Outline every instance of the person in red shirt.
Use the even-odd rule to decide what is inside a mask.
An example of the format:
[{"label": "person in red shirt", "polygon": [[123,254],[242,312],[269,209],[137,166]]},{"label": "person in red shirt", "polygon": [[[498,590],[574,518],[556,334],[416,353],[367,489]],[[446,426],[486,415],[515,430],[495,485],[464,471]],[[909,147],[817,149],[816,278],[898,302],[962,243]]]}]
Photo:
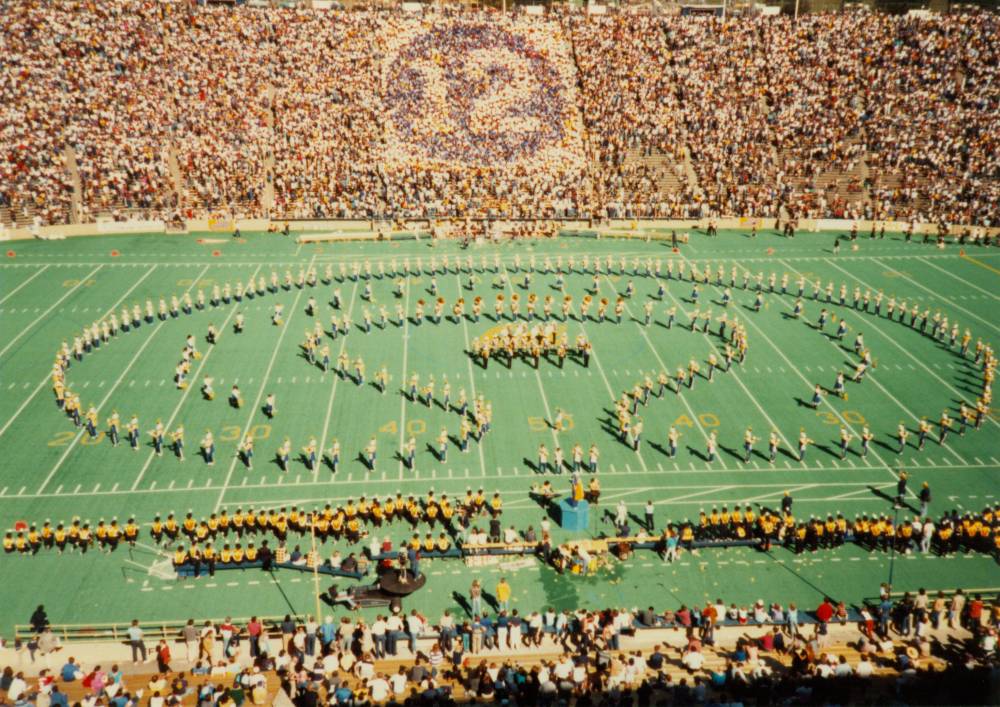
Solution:
[{"label": "person in red shirt", "polygon": [[825,597],[823,601],[816,610],[815,614],[825,631],[825,626],[833,616],[834,612],[834,608],[831,600],[829,597]]},{"label": "person in red shirt", "polygon": [[967,604],[968,629],[974,631],[981,627],[981,619],[984,606],[982,599],[981,594],[975,594],[973,599]]},{"label": "person in red shirt", "polygon": [[250,643],[250,653],[251,657],[256,658],[260,653],[260,640],[263,628],[257,617],[252,617],[246,628]]},{"label": "person in red shirt", "polygon": [[171,671],[170,664],[171,658],[171,654],[169,646],[165,640],[161,640],[157,648],[157,656],[158,671],[162,673],[167,673]]}]

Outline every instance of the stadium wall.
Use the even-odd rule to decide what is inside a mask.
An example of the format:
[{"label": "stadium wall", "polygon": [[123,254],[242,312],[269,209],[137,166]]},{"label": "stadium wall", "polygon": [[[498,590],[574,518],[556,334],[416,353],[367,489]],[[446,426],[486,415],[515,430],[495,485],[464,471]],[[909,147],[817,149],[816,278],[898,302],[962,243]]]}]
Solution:
[{"label": "stadium wall", "polygon": [[[292,232],[331,230],[359,232],[351,238],[377,238],[378,224],[367,220],[338,220],[294,221],[259,219],[244,219],[222,222],[212,219],[185,220],[185,232],[210,232],[231,233],[235,226],[244,231],[266,231],[272,223],[281,229],[286,222]],[[0,233],[0,240],[23,240],[35,238],[43,240],[59,240],[71,237],[98,236],[144,233],[171,233],[163,221],[132,220],[121,222],[111,222],[20,228]],[[605,219],[601,220],[572,220],[560,221],[566,231],[595,231],[606,236],[645,238],[650,230],[705,230],[709,219]],[[873,222],[869,220],[829,219],[800,219],[799,233],[847,231],[856,222],[860,233],[870,230]],[[755,220],[761,230],[769,229],[773,224],[774,218],[726,218],[716,219],[717,228],[725,230],[749,230]],[[884,223],[887,232],[904,232],[909,224],[904,221],[876,221],[879,227]],[[915,233],[937,233],[937,226],[933,223],[917,223]],[[426,230],[427,219],[407,221],[407,230]],[[949,224],[952,235],[967,227],[962,224]],[[991,227],[986,231],[992,235],[1000,235],[1000,227]]]}]

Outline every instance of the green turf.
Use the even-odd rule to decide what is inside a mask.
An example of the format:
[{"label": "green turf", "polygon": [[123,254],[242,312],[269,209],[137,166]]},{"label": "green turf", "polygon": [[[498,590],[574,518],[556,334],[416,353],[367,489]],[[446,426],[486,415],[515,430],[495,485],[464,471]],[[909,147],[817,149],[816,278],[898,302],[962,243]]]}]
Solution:
[{"label": "green turf", "polygon": [[[463,496],[467,486],[503,493],[506,524],[538,524],[544,512],[527,495],[538,444],[555,445],[555,435],[544,423],[558,406],[572,414],[573,428],[558,436],[567,453],[574,442],[599,444],[604,501],[591,520],[591,533],[611,530],[599,513],[625,498],[638,516],[647,498],[657,502],[657,523],[697,516],[699,508],[738,502],[774,506],[785,489],[793,490],[796,514],[886,512],[890,505],[868,487],[891,490],[900,465],[909,470],[915,490],[924,479],[933,485],[935,513],[954,505],[975,510],[995,500],[1000,456],[994,419],[978,432],[896,456],[890,436],[901,420],[913,429],[918,417],[935,419],[978,391],[978,372],[946,349],[902,325],[855,312],[844,312],[853,334],[861,330],[879,365],[861,386],[849,384],[849,401],[831,399],[816,411],[796,405],[818,383],[831,387],[836,370],[853,366],[854,356],[809,328],[821,305],[806,300],[804,322],[789,319],[794,297],[767,296],[763,313],[749,312],[753,294],[736,289],[729,310],[747,323],[750,351],[744,366],[642,408],[646,438],[638,455],[611,437],[607,425],[609,401],[648,374],[705,359],[719,339],[688,331],[684,313],[670,332],[661,323],[668,305],[687,313],[691,283],[671,281],[652,327],[641,327],[642,303],[657,290],[652,278],[634,277],[636,291],[623,324],[568,321],[570,339],[583,329],[596,353],[588,369],[574,363],[477,367],[463,354],[468,340],[497,325],[491,321],[394,326],[366,335],[356,327],[346,339],[346,352],[365,359],[369,378],[384,363],[393,377],[387,395],[324,374],[298,355],[304,331],[313,325],[303,306],[315,294],[324,326],[329,324],[329,294],[337,286],[360,323],[362,285],[349,281],[268,295],[238,305],[248,321],[245,335],[235,337],[227,327],[215,348],[202,340],[210,322],[221,327],[233,310],[224,306],[128,332],[69,370],[70,387],[101,408],[102,423],[114,407],[125,417],[136,411],[145,431],[158,419],[186,427],[186,462],[81,437],[55,407],[46,376],[56,347],[79,327],[125,305],[224,283],[314,263],[321,275],[327,263],[346,261],[465,255],[454,243],[432,248],[425,242],[300,245],[279,236],[249,233],[244,242],[197,243],[198,236],[125,236],[8,244],[13,254],[0,263],[0,319],[5,333],[0,358],[0,522],[136,517],[146,524],[158,513],[298,504],[309,508],[358,496],[436,492]],[[944,313],[986,340],[995,340],[999,263],[993,251],[973,250],[968,257],[895,238],[860,242],[860,251],[832,256],[832,235],[803,234],[795,240],[724,232],[717,240],[698,236],[675,257],[663,243],[568,237],[545,243],[469,249],[478,267],[481,255],[523,259],[589,254],[638,257],[724,266],[790,274],[792,294],[798,274],[879,289]],[[1,558],[0,626],[23,623],[39,601],[57,623],[115,621],[134,615],[157,619],[311,611],[311,577],[285,571],[271,578],[240,572],[180,584],[156,579],[143,570],[157,558],[150,548],[133,553]],[[568,579],[535,565],[511,571],[517,604],[525,607],[693,602],[718,595],[738,603],[773,597],[810,605],[824,592],[851,602],[870,595],[888,573],[888,558],[851,547],[810,557],[747,550],[705,551],[668,568],[643,552],[598,578]],[[424,446],[411,473],[392,458],[405,434],[430,444],[442,426],[456,434],[458,416],[404,401],[397,390],[411,371],[451,380],[454,391],[481,392],[494,406],[494,431],[465,455],[452,446],[443,465]],[[895,562],[896,587],[996,587],[996,563],[988,557],[907,557]],[[451,593],[464,592],[474,575],[492,586],[501,568],[467,568],[457,561],[434,561],[426,591],[411,601],[433,614],[458,605]],[[339,474],[308,471],[299,461],[284,475],[270,459],[282,438],[289,435],[296,449],[322,435],[340,439],[346,457]],[[816,442],[805,467],[784,453],[773,468],[761,457],[744,466],[740,443],[747,424],[765,438],[773,423],[791,444],[803,426]],[[836,437],[842,418],[858,432],[866,422],[877,436],[868,459],[839,460]],[[170,377],[187,333],[195,333],[206,356],[195,362],[189,392],[176,391]],[[234,460],[235,438],[256,426],[257,458],[252,473]],[[217,436],[219,460],[210,470],[193,454],[206,428]],[[372,474],[356,458],[370,435],[378,437],[380,463]],[[491,316],[497,274],[488,271],[465,296],[483,295]],[[671,423],[682,431],[680,455],[672,461],[659,448]],[[705,433],[717,429],[722,455],[711,465],[703,459]],[[441,295],[450,303],[460,294],[460,276],[437,275]],[[375,299],[394,311],[391,278],[372,280]],[[256,405],[269,390],[278,394],[278,416],[269,423]],[[567,290],[579,302],[592,277],[578,273],[567,277]],[[611,298],[630,279],[616,274],[600,280],[600,295]],[[430,276],[412,277],[407,309],[427,293]],[[203,375],[214,375],[218,398],[205,403],[196,390]],[[247,404],[241,411],[226,406],[225,395],[237,379]],[[554,294],[554,276],[536,275],[529,291]],[[271,327],[268,314],[276,301],[286,305],[285,327]],[[720,293],[706,286],[701,307]],[[409,533],[402,525],[389,532],[398,541]],[[335,357],[344,339],[328,340]]]}]

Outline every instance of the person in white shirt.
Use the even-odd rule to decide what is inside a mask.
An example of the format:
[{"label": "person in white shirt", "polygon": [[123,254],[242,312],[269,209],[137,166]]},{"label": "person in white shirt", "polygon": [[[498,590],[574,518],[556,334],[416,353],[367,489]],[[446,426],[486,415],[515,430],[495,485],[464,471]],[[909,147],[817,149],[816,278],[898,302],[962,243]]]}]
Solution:
[{"label": "person in white shirt", "polygon": [[368,684],[371,697],[374,702],[379,703],[387,701],[391,693],[391,688],[389,683],[385,678],[384,674],[380,673],[372,680]]},{"label": "person in white shirt", "polygon": [[873,665],[868,656],[863,655],[855,669],[855,675],[860,678],[870,678],[873,674]]},{"label": "person in white shirt", "polygon": [[332,677],[337,671],[339,663],[337,655],[333,653],[329,653],[322,658],[322,668],[325,676]]},{"label": "person in white shirt", "polygon": [[389,682],[394,696],[398,698],[405,696],[407,684],[406,667],[401,666],[398,672],[389,678]]},{"label": "person in white shirt", "polygon": [[715,608],[717,615],[720,619],[727,615],[727,608],[721,598],[718,598],[716,601]]},{"label": "person in white shirt", "polygon": [[694,650],[688,650],[684,655],[682,659],[682,663],[688,671],[688,672],[693,673],[701,669],[704,662],[704,656],[700,651]]},{"label": "person in white shirt", "polygon": [[[497,625],[496,627],[497,647],[503,650],[509,648],[509,625]],[[507,612],[502,612],[500,613],[504,614]]]},{"label": "person in white shirt", "polygon": [[409,648],[411,653],[415,655],[417,648],[417,639],[424,631],[424,622],[414,609],[406,619],[406,630],[409,636]]},{"label": "person in white shirt", "polygon": [[387,647],[387,651],[389,655],[396,655],[397,651],[397,643],[404,626],[401,618],[395,614],[391,614],[386,622],[386,633],[387,637],[386,641]]},{"label": "person in white shirt", "polygon": [[557,663],[553,672],[553,677],[559,682],[569,679],[572,674],[573,668],[573,664],[568,655],[564,655],[561,660]]},{"label": "person in white shirt", "polygon": [[382,615],[378,615],[376,619],[372,624],[371,629],[371,634],[374,646],[374,653],[376,658],[385,658],[387,623],[385,619]]},{"label": "person in white shirt", "polygon": [[522,646],[522,633],[521,629],[522,625],[522,620],[518,617],[518,613],[515,608],[512,613],[512,619],[509,624],[509,633],[508,642],[512,650],[519,650]]},{"label": "person in white shirt", "polygon": [[354,671],[357,678],[361,680],[371,680],[375,675],[374,665],[368,656],[364,656],[359,662],[355,664]]},{"label": "person in white shirt", "polygon": [[935,524],[929,519],[923,524],[920,542],[920,552],[927,554],[930,550],[935,531]]},{"label": "person in white shirt", "polygon": [[7,698],[13,702],[17,702],[19,698],[26,693],[28,686],[23,677],[23,673],[18,672],[13,679],[7,690]]},{"label": "person in white shirt", "polygon": [[543,634],[543,620],[542,616],[539,612],[535,611],[530,616],[528,620],[529,634],[535,646],[540,645]]}]

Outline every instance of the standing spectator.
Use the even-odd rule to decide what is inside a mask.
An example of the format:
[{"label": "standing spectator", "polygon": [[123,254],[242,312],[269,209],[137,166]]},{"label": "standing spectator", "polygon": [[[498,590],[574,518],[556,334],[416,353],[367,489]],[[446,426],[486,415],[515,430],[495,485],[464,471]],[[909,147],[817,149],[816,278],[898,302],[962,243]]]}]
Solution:
[{"label": "standing spectator", "polygon": [[306,655],[311,657],[315,655],[316,651],[316,643],[318,627],[315,617],[309,615],[305,627],[306,634],[305,651]]},{"label": "standing spectator", "polygon": [[479,579],[474,579],[471,585],[469,594],[470,598],[470,610],[473,617],[481,615],[482,611],[482,587]]},{"label": "standing spectator", "polygon": [[928,482],[923,482],[919,495],[919,500],[921,504],[920,516],[926,518],[928,509],[931,502],[931,491]]},{"label": "standing spectator", "polygon": [[982,620],[984,604],[980,593],[976,593],[971,601],[968,602],[966,614],[967,621],[966,628],[977,635],[982,627]]},{"label": "standing spectator", "polygon": [[320,628],[320,637],[324,649],[328,648],[336,638],[336,631],[337,627],[332,616],[329,615],[325,617],[324,622]]},{"label": "standing spectator", "polygon": [[417,641],[424,630],[425,622],[423,618],[416,610],[412,610],[406,621],[406,630],[408,637],[408,643],[411,654],[416,655]]},{"label": "standing spectator", "polygon": [[282,648],[285,650],[289,650],[296,628],[295,623],[290,615],[286,614],[280,626],[282,637]]},{"label": "standing spectator", "polygon": [[499,611],[508,611],[511,594],[511,588],[505,577],[501,577],[496,587],[495,594]]},{"label": "standing spectator", "polygon": [[198,656],[198,639],[199,635],[193,619],[189,619],[181,631],[181,638],[185,645],[186,653],[186,659],[188,663],[194,663]]},{"label": "standing spectator", "polygon": [[228,656],[231,642],[235,633],[235,628],[232,623],[231,617],[227,616],[223,622],[219,625],[218,630],[222,641],[223,655]]},{"label": "standing spectator", "polygon": [[788,632],[791,637],[794,638],[799,634],[799,620],[797,607],[795,603],[790,603],[787,612],[787,622]]},{"label": "standing spectator", "polygon": [[156,660],[157,658],[158,671],[162,673],[169,673],[171,670],[170,666],[171,654],[169,646],[166,640],[161,639],[157,647]]},{"label": "standing spectator", "polygon": [[143,639],[143,632],[137,619],[133,619],[127,633],[132,653],[132,657],[133,663],[138,663],[140,654],[142,662],[147,661],[147,651]]},{"label": "standing spectator", "polygon": [[260,655],[260,640],[263,627],[261,623],[256,616],[252,616],[246,627],[249,639],[250,651],[250,657],[255,658]]},{"label": "standing spectator", "polygon": [[215,635],[215,630],[211,622],[206,620],[200,633],[199,658],[206,660],[211,663],[213,655],[213,651]]},{"label": "standing spectator", "polygon": [[961,623],[966,600],[963,590],[959,588],[952,597],[949,607],[948,616],[948,624],[949,628],[955,628],[957,624]]}]

